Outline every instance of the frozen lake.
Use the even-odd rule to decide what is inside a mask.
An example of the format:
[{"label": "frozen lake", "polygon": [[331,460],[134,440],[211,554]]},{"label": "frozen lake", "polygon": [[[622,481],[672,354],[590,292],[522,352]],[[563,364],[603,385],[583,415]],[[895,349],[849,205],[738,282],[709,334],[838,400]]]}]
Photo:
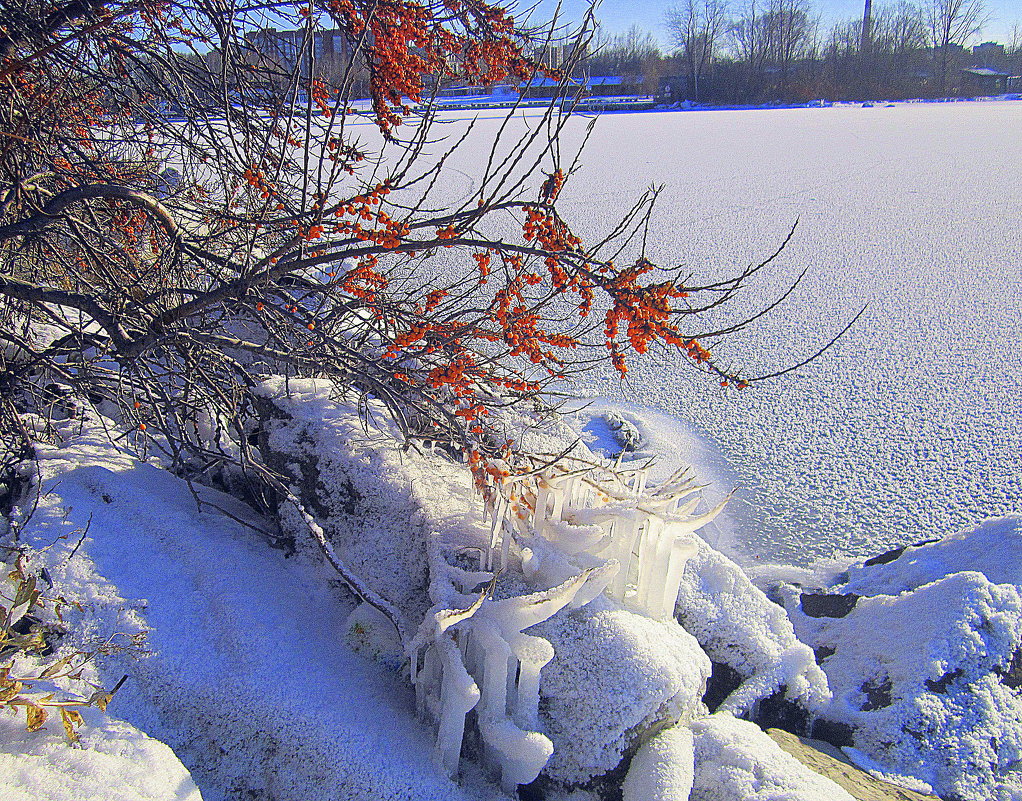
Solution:
[{"label": "frozen lake", "polygon": [[[819,558],[873,554],[889,546],[948,534],[983,518],[1022,508],[1022,182],[1022,101],[802,109],[606,115],[599,120],[580,171],[564,192],[562,210],[580,233],[596,235],[650,183],[665,184],[650,242],[653,261],[686,264],[698,275],[713,275],[771,254],[797,217],[801,221],[789,247],[742,299],[750,311],[782,291],[804,266],[810,269],[800,289],[780,310],[717,350],[753,375],[786,366],[813,352],[867,303],[869,307],[855,328],[824,357],[793,375],[756,385],[744,393],[725,392],[662,352],[636,364],[624,385],[610,374],[593,375],[577,390],[645,404],[694,425],[721,450],[740,486],[734,508],[746,522],[737,538],[751,559],[806,565]],[[455,197],[471,186],[473,151],[453,163],[461,172],[448,189]],[[498,124],[496,115],[477,124],[479,140]],[[586,121],[576,118],[569,126],[567,139],[578,139]]]}]

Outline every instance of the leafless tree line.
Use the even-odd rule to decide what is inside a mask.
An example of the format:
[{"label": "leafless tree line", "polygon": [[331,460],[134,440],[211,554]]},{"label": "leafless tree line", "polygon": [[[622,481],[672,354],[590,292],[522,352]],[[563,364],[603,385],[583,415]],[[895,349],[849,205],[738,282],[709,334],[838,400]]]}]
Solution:
[{"label": "leafless tree line", "polygon": [[[603,48],[584,65],[594,74],[642,73],[650,87],[649,76],[684,78],[682,92],[675,85],[673,92],[693,101],[748,102],[791,100],[897,97],[947,95],[955,90],[957,70],[971,64],[966,46],[981,32],[988,20],[983,0],[924,0],[920,4],[904,1],[875,7],[867,0],[862,15],[823,27],[819,11],[810,0],[685,0],[669,8],[663,21],[675,49],[669,54],[657,49],[654,37],[638,29],[599,41]],[[1006,46],[1004,69],[1022,72],[1022,36],[1016,35]]]}]

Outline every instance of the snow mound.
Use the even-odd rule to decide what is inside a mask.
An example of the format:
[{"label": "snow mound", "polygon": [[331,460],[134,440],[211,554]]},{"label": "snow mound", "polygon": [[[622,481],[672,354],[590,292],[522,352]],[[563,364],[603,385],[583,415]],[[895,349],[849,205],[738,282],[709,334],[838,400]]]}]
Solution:
[{"label": "snow mound", "polygon": [[567,784],[581,783],[615,769],[627,751],[654,727],[694,716],[701,706],[700,701],[711,664],[694,638],[671,621],[657,621],[613,606],[608,599],[598,599],[585,608],[557,616],[531,630],[551,641],[556,655],[543,671],[541,719],[555,751],[545,771],[549,777]]},{"label": "snow mound", "polygon": [[694,777],[693,735],[690,729],[684,726],[677,726],[662,731],[643,744],[634,757],[623,785],[623,801],[685,801],[689,799]]},{"label": "snow mound", "polygon": [[64,613],[72,629],[88,639],[116,630],[148,630],[149,657],[139,660],[125,654],[110,656],[100,665],[102,681],[110,687],[124,672],[130,676],[109,707],[110,713],[169,744],[191,772],[207,801],[246,797],[301,801],[314,797],[379,801],[414,798],[450,801],[497,792],[483,785],[472,791],[459,788],[432,765],[433,735],[413,717],[414,702],[408,686],[395,674],[354,654],[345,644],[345,626],[354,605],[347,595],[333,589],[330,569],[299,554],[289,559],[266,543],[257,530],[266,524],[231,497],[186,483],[103,442],[103,432],[87,430],[83,441],[71,440],[61,449],[39,446],[42,492],[37,509],[22,531],[22,541],[32,548],[30,567],[47,571],[69,602],[82,604],[81,612]]},{"label": "snow mound", "polygon": [[85,710],[86,724],[79,730],[82,740],[82,748],[69,747],[59,726],[50,725],[38,732],[28,732],[20,722],[6,716],[0,719],[0,774],[3,778],[3,801],[186,801],[203,801],[188,772],[168,746],[148,736],[129,724],[93,710]]},{"label": "snow mound", "polygon": [[823,715],[853,727],[854,745],[886,768],[915,777],[931,785],[939,795],[970,801],[1005,801],[1022,799],[1022,700],[1017,689],[1022,686],[1022,589],[1012,584],[993,584],[978,572],[960,572],[902,594],[859,598],[854,607],[842,618],[811,618],[794,609],[792,614],[801,637],[817,649],[835,697]]},{"label": "snow mound", "polygon": [[1022,515],[1009,515],[1002,517],[989,519],[976,526],[934,542],[908,548],[888,562],[883,556],[850,569],[848,582],[840,588],[842,592],[864,595],[894,595],[917,588],[951,574],[964,571],[981,572],[991,583],[1022,585]]},{"label": "snow mound", "polygon": [[831,780],[815,773],[785,752],[764,732],[752,723],[737,719],[728,713],[718,713],[693,722],[695,775],[690,801],[854,801],[851,795]]},{"label": "snow mound", "polygon": [[[470,473],[464,465],[402,447],[396,433],[370,401],[348,402],[320,382],[275,380],[265,383],[259,392],[272,406],[263,415],[263,435],[274,466],[291,477],[293,492],[309,505],[340,555],[381,595],[395,603],[405,616],[405,630],[413,631],[419,620],[431,621],[427,600],[439,588],[442,573],[487,546],[491,532],[481,519],[482,504],[473,491]],[[545,638],[553,648],[553,659],[544,665],[540,682],[540,727],[554,749],[543,776],[563,785],[577,785],[611,772],[651,729],[697,714],[711,665],[694,638],[672,620],[659,622],[619,607],[612,599],[600,597],[590,607],[557,613],[552,619],[531,627],[527,638]],[[578,556],[577,566],[566,556],[538,559],[543,542],[529,539],[534,571],[517,592],[523,596],[550,588],[580,573],[589,557]],[[511,419],[508,424],[527,430],[534,447],[561,452],[574,441],[570,428],[541,422],[532,428]],[[469,590],[478,577],[453,597],[439,591],[433,611],[465,609],[475,600]],[[431,544],[439,545],[449,566],[430,565]],[[444,746],[444,762],[453,772],[459,754]],[[479,660],[474,648],[460,644],[469,664]],[[476,709],[478,726],[487,725],[488,717]],[[504,600],[484,601],[480,614]],[[463,624],[481,642],[472,619]],[[512,574],[521,554],[512,548]],[[510,578],[504,576],[497,583],[498,595]],[[497,750],[482,731],[488,752]],[[541,562],[551,570],[534,567]]]},{"label": "snow mound", "polygon": [[699,551],[686,565],[676,608],[677,620],[691,633],[714,662],[726,664],[740,675],[744,682],[721,703],[721,709],[741,715],[746,713],[758,702],[784,688],[786,697],[811,712],[818,711],[831,699],[827,678],[815,662],[813,651],[797,638],[792,624],[783,608],[771,602],[733,561],[698,539]]}]

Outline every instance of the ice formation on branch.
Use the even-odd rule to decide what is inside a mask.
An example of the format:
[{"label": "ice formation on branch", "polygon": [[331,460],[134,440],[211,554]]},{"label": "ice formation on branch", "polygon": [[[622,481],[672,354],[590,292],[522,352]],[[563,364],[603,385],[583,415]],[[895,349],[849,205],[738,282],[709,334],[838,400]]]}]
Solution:
[{"label": "ice formation on branch", "polygon": [[[418,706],[438,722],[436,758],[448,775],[457,774],[468,712],[474,711],[485,758],[499,766],[502,784],[508,792],[535,779],[553,754],[552,741],[539,731],[540,671],[555,655],[548,640],[523,631],[549,618],[566,606],[581,607],[605,591],[656,619],[672,619],[685,563],[698,549],[692,533],[717,515],[724,504],[704,514],[695,514],[698,487],[687,473],[676,474],[656,490],[648,492],[646,468],[623,471],[592,466],[572,472],[556,464],[543,471],[504,482],[491,493],[486,507],[491,519],[488,548],[482,552],[478,571],[459,567],[436,535],[429,537],[430,597],[434,604],[408,649]],[[528,582],[548,589],[507,597],[494,597],[500,574],[512,566],[512,558]]]},{"label": "ice formation on branch", "polygon": [[[429,550],[432,575],[430,594],[436,604],[426,618],[410,648],[411,674],[420,711],[429,713],[439,722],[436,758],[448,775],[457,774],[467,714],[475,709],[478,729],[487,754],[500,768],[502,786],[508,791],[534,780],[550,758],[554,746],[546,736],[535,730],[538,726],[540,671],[555,655],[548,640],[523,633],[524,629],[546,620],[565,606],[577,607],[588,603],[605,589],[618,567],[613,561],[585,570],[549,590],[499,599],[490,597],[495,583],[492,573],[466,571],[447,563],[438,541],[433,539]],[[465,591],[489,581],[490,585],[473,599]]]},{"label": "ice formation on branch", "polygon": [[[555,465],[538,474],[515,478],[496,488],[486,508],[491,516],[490,543],[484,566],[506,568],[513,543],[539,536],[568,558],[583,554],[617,561],[622,566],[610,588],[611,596],[658,619],[672,617],[685,563],[698,550],[692,534],[719,514],[725,503],[701,514],[695,512],[700,487],[687,472],[676,473],[661,486],[647,493],[647,468],[623,471],[596,468],[570,472]],[[530,551],[522,564],[527,573],[537,568],[529,563]]]}]

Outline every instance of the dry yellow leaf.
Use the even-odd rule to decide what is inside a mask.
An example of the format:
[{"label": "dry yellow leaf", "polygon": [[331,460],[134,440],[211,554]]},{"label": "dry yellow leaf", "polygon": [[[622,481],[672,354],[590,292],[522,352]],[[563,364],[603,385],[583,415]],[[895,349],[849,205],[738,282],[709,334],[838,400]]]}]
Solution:
[{"label": "dry yellow leaf", "polygon": [[15,681],[5,683],[0,689],[0,704],[4,704],[17,696],[23,690],[23,683]]},{"label": "dry yellow leaf", "polygon": [[80,713],[76,710],[62,707],[60,710],[64,729],[68,741],[73,744],[79,742],[79,736],[75,728],[83,725],[84,721]]},{"label": "dry yellow leaf", "polygon": [[29,704],[26,708],[26,721],[28,730],[32,732],[37,731],[42,727],[47,717],[47,711],[41,707]]},{"label": "dry yellow leaf", "polygon": [[105,711],[109,703],[112,699],[112,694],[104,691],[97,691],[89,698],[89,703],[98,707],[101,711]]}]

